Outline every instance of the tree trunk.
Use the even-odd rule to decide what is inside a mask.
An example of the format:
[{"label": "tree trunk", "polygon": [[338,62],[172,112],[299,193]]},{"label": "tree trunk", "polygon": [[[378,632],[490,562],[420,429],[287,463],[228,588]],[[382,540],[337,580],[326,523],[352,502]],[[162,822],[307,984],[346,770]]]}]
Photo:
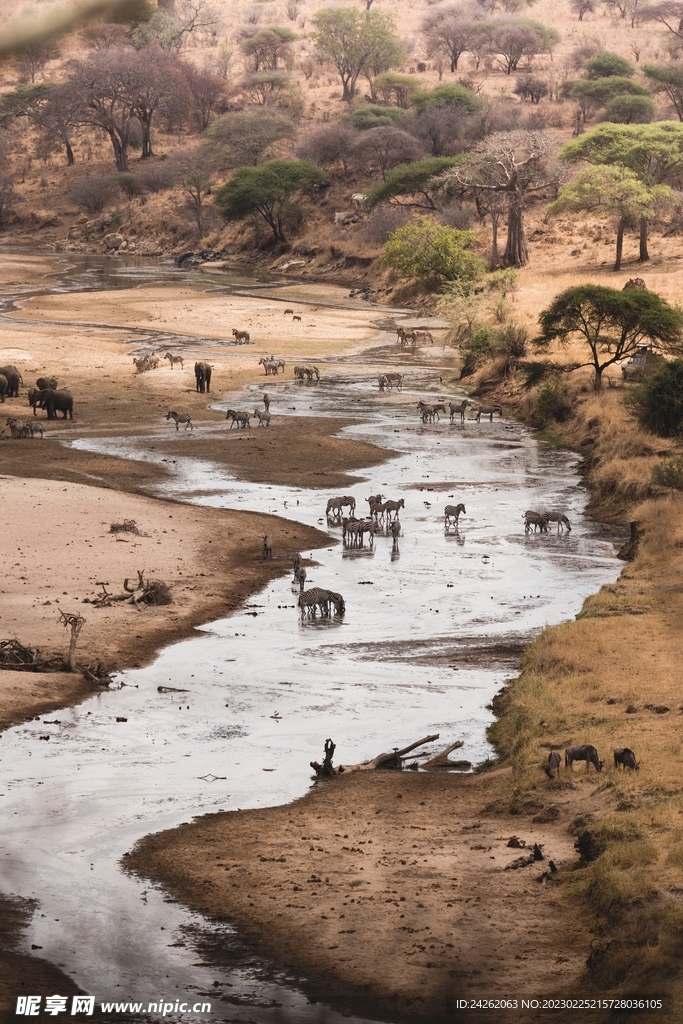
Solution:
[{"label": "tree trunk", "polygon": [[141,120],[142,138],[142,145],[141,158],[145,159],[153,156],[152,142],[151,137],[151,118],[149,119]]},{"label": "tree trunk", "polygon": [[524,267],[528,261],[528,255],[525,238],[523,215],[523,201],[520,193],[511,195],[508,211],[508,227],[507,242],[503,260],[504,266]]},{"label": "tree trunk", "polygon": [[617,231],[615,260],[614,271],[619,271],[621,268],[623,245],[623,241],[625,225],[624,221],[621,221],[618,226]]},{"label": "tree trunk", "polygon": [[64,141],[67,158],[67,162],[68,166],[73,166],[75,162],[75,159],[72,147],[68,138],[65,138]]},{"label": "tree trunk", "polygon": [[112,132],[110,136],[114,152],[116,167],[119,172],[127,172],[129,169],[128,164],[127,147],[127,143],[122,143],[116,134]]},{"label": "tree trunk", "polygon": [[490,264],[490,270],[493,271],[499,267],[500,259],[498,247],[498,233],[500,214],[496,212],[497,213],[491,213],[492,231],[491,257]]},{"label": "tree trunk", "polygon": [[641,218],[639,228],[639,261],[644,262],[649,260],[648,245],[648,218]]},{"label": "tree trunk", "polygon": [[602,369],[599,365],[595,364],[594,392],[600,392],[602,389]]}]

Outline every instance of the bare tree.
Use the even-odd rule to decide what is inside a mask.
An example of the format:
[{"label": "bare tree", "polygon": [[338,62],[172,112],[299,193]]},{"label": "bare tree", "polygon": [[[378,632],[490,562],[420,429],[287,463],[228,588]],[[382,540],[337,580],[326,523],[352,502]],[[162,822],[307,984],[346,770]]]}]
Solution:
[{"label": "bare tree", "polygon": [[203,231],[206,201],[212,192],[212,177],[198,151],[189,151],[175,156],[174,161],[177,168],[176,188],[185,195],[188,209],[194,218],[200,235]]},{"label": "bare tree", "polygon": [[595,12],[595,0],[570,0],[570,8],[573,13],[576,14],[579,21],[583,21],[585,14]]},{"label": "bare tree", "polygon": [[118,185],[112,176],[96,175],[88,175],[80,179],[72,187],[68,195],[69,200],[80,208],[93,215],[101,213],[107,205],[115,199],[118,193]]},{"label": "bare tree", "polygon": [[397,128],[383,126],[370,129],[362,133],[354,149],[354,159],[357,166],[365,168],[375,166],[380,172],[385,181],[387,170],[400,165],[412,162],[423,156],[422,150],[413,136]]},{"label": "bare tree", "polygon": [[42,42],[44,43],[29,44],[20,48],[15,59],[15,66],[19,81],[23,83],[34,83],[37,75],[42,72],[49,61],[56,59],[60,56],[60,50],[54,42]]},{"label": "bare tree", "polygon": [[105,133],[111,141],[117,170],[128,171],[128,152],[133,122],[137,120],[137,75],[139,64],[130,60],[131,52],[118,48],[91,54],[87,60],[74,63],[69,83],[80,99],[78,123],[82,126],[95,128]]},{"label": "bare tree", "polygon": [[94,50],[104,50],[133,44],[129,33],[123,25],[117,24],[102,23],[89,26],[81,32],[81,37],[87,48]]},{"label": "bare tree", "polygon": [[189,107],[189,96],[187,68],[181,62],[176,53],[166,51],[157,45],[150,45],[142,50],[130,54],[127,59],[129,79],[129,87],[133,95],[133,112],[139,121],[142,131],[141,155],[143,159],[153,156],[152,133],[153,119],[168,95],[173,95],[175,103],[185,101],[185,105]]},{"label": "bare tree", "polygon": [[477,32],[474,19],[467,16],[461,7],[453,5],[433,10],[424,19],[422,29],[426,36],[429,55],[443,54],[448,60],[451,72],[456,72],[458,63],[463,54],[468,51]]},{"label": "bare tree", "polygon": [[474,199],[487,193],[502,194],[506,200],[508,227],[507,242],[502,262],[507,266],[523,266],[529,261],[524,226],[524,210],[528,197],[547,194],[556,189],[559,180],[558,175],[550,172],[547,167],[548,140],[542,132],[517,130],[512,132],[499,132],[487,139],[473,159],[461,168],[455,168],[444,175],[445,188],[464,191]]},{"label": "bare tree", "polygon": [[3,173],[0,177],[0,228],[6,227],[10,210],[18,203],[20,198],[14,188],[14,182],[11,176]]},{"label": "bare tree", "polygon": [[186,64],[184,70],[195,126],[199,132],[204,132],[211,122],[212,116],[226,92],[226,82],[222,77],[198,70],[192,65]]},{"label": "bare tree", "polygon": [[683,0],[665,0],[661,3],[657,3],[644,7],[642,14],[642,21],[653,21],[664,26],[670,33],[679,39],[683,40]]},{"label": "bare tree", "polygon": [[269,147],[281,140],[295,138],[296,130],[291,121],[280,113],[274,111],[259,109],[232,112],[217,120],[207,130],[206,151],[207,158],[216,171],[223,173],[241,166],[258,164],[264,157]]},{"label": "bare tree", "polygon": [[345,177],[354,158],[354,152],[360,133],[356,130],[339,123],[317,130],[307,137],[297,149],[297,156],[301,159],[309,160],[328,171],[340,164]]}]

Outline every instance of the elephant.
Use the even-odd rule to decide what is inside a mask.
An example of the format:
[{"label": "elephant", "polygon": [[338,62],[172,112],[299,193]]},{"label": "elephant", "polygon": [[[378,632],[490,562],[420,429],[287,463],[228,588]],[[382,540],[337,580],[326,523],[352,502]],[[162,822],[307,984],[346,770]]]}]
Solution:
[{"label": "elephant", "polygon": [[206,362],[200,361],[195,363],[194,370],[196,378],[196,391],[203,393],[205,392],[210,393],[210,385],[212,370],[212,366]]},{"label": "elephant", "polygon": [[0,373],[6,377],[8,384],[7,397],[17,397],[19,393],[19,387],[23,380],[22,376],[15,366],[9,364],[5,366],[0,366]]},{"label": "elephant", "polygon": [[39,391],[50,389],[57,390],[57,379],[53,377],[42,377],[37,379],[36,386]]},{"label": "elephant", "polygon": [[33,387],[28,389],[28,402],[29,406],[33,408],[34,417],[37,413],[37,408],[39,400],[39,396],[42,389],[37,388]]},{"label": "elephant", "polygon": [[70,419],[73,419],[73,398],[70,391],[66,389],[45,389],[39,393],[35,400],[39,407],[47,409],[47,418],[52,420],[57,419],[56,413],[59,411],[63,413],[63,419],[66,419],[68,414]]},{"label": "elephant", "polygon": [[8,381],[6,376],[0,373],[0,403],[4,404],[5,400],[5,395],[8,390]]}]

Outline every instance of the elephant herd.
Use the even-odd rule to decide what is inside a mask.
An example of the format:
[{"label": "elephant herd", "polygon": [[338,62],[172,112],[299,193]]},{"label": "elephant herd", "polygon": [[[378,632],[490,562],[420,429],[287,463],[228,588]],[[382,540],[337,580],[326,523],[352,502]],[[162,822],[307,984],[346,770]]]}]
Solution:
[{"label": "elephant herd", "polygon": [[[28,399],[35,416],[38,409],[46,410],[48,420],[57,419],[57,413],[61,412],[64,419],[68,417],[73,419],[73,396],[67,388],[58,388],[56,377],[40,377],[36,382],[36,386],[28,389]],[[19,389],[23,381],[20,371],[13,365],[0,366],[0,402],[4,404],[5,398],[19,397]]]}]

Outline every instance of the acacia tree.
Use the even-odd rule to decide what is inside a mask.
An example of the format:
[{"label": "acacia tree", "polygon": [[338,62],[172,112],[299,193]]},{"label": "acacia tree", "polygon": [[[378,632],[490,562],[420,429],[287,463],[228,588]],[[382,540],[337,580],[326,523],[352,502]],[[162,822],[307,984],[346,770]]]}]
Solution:
[{"label": "acacia tree", "polygon": [[449,62],[450,71],[454,73],[457,69],[460,58],[468,51],[476,33],[474,20],[461,8],[455,5],[450,5],[432,10],[423,20],[422,29],[426,37],[428,51],[431,57],[442,53]]},{"label": "acacia tree", "polygon": [[[561,160],[572,162],[586,161],[592,164],[620,165],[632,170],[644,184],[649,186],[667,184],[675,185],[683,172],[683,124],[676,122],[658,122],[650,124],[619,124],[605,123],[566,144],[559,155]],[[640,245],[639,260],[644,261],[649,260],[648,245],[648,217],[643,217],[640,222]]]},{"label": "acacia tree", "polygon": [[81,126],[96,128],[108,136],[112,144],[117,170],[123,172],[128,171],[128,151],[133,123],[137,118],[138,65],[130,61],[130,51],[117,49],[93,53],[87,60],[75,62],[68,84],[80,99],[78,122]]},{"label": "acacia tree", "polygon": [[683,64],[679,62],[667,66],[657,65],[644,65],[642,70],[646,77],[652,84],[652,88],[655,93],[664,93],[674,108],[679,121],[683,121]]},{"label": "acacia tree", "polygon": [[525,57],[530,59],[538,53],[551,52],[560,40],[560,36],[556,29],[547,27],[538,22],[527,19],[515,19],[502,18],[489,22],[479,23],[479,30],[487,39],[489,51],[495,61],[508,75],[517,70],[520,62]]},{"label": "acacia tree", "polygon": [[616,165],[596,165],[581,172],[571,181],[561,188],[557,198],[547,209],[554,215],[566,212],[577,212],[604,213],[612,216],[617,220],[616,249],[614,270],[618,272],[621,268],[624,232],[626,228],[638,225],[643,218],[650,218],[666,204],[674,204],[675,196],[668,186],[649,186],[642,182],[634,172],[627,168]]},{"label": "acacia tree", "polygon": [[382,65],[380,71],[401,65],[405,57],[405,50],[394,32],[394,21],[384,13],[369,11],[364,14],[354,9],[340,8],[326,8],[317,12],[311,20],[315,28],[313,40],[321,57],[335,66],[341,78],[344,101],[349,102],[354,98],[358,77]]},{"label": "acacia tree", "polygon": [[60,57],[60,51],[57,45],[49,40],[45,42],[28,43],[19,49],[15,58],[15,67],[21,84],[35,83],[36,76],[43,71],[48,62]]},{"label": "acacia tree", "polygon": [[505,195],[507,208],[507,241],[502,261],[505,266],[523,267],[528,261],[524,224],[524,210],[529,196],[543,196],[558,186],[558,176],[547,169],[548,141],[544,133],[522,130],[509,132],[496,132],[487,140],[473,159],[453,168],[445,177],[443,184],[446,188],[461,189],[473,199],[488,192]]},{"label": "acacia tree", "polygon": [[589,348],[590,358],[583,366],[592,366],[594,371],[594,390],[601,391],[602,375],[607,368],[635,352],[638,345],[648,340],[656,348],[672,354],[680,354],[683,349],[681,342],[683,315],[679,309],[671,306],[656,293],[643,289],[620,290],[589,284],[568,289],[556,296],[551,305],[539,315],[541,334],[533,343],[540,348],[547,347],[554,339],[565,345],[576,336]]},{"label": "acacia tree", "polygon": [[582,21],[586,13],[594,13],[595,9],[595,0],[570,0],[570,7],[573,13],[577,15],[579,21]]},{"label": "acacia tree", "polygon": [[373,208],[380,203],[389,203],[395,206],[407,207],[431,211],[437,210],[435,199],[439,189],[438,176],[455,163],[455,158],[438,157],[421,160],[395,168],[388,173],[384,183],[374,188],[367,194],[366,203],[369,208]]},{"label": "acacia tree", "polygon": [[283,139],[292,140],[296,134],[296,130],[292,122],[281,114],[266,108],[258,111],[248,110],[232,112],[215,121],[205,133],[207,157],[216,170],[223,173],[245,165],[255,165],[260,163],[269,147]]},{"label": "acacia tree", "polygon": [[141,125],[142,133],[141,155],[143,159],[153,156],[152,135],[152,126],[156,113],[169,95],[173,95],[175,104],[187,108],[190,104],[190,94],[187,81],[186,69],[175,52],[166,51],[157,45],[151,45],[137,52],[127,52],[127,61],[130,78],[130,87],[133,93],[133,111]]},{"label": "acacia tree", "polygon": [[293,161],[278,159],[264,163],[257,167],[240,167],[228,182],[215,192],[215,202],[223,217],[228,222],[242,220],[253,214],[259,214],[271,228],[275,242],[286,242],[285,230],[287,223],[298,210],[292,199],[296,193],[309,190],[314,184],[326,180],[322,170],[309,161]]},{"label": "acacia tree", "polygon": [[290,67],[292,60],[292,44],[298,37],[291,29],[284,27],[273,26],[256,31],[242,42],[240,47],[247,61],[249,70],[256,73],[262,70],[278,70],[281,62],[286,67]]}]

